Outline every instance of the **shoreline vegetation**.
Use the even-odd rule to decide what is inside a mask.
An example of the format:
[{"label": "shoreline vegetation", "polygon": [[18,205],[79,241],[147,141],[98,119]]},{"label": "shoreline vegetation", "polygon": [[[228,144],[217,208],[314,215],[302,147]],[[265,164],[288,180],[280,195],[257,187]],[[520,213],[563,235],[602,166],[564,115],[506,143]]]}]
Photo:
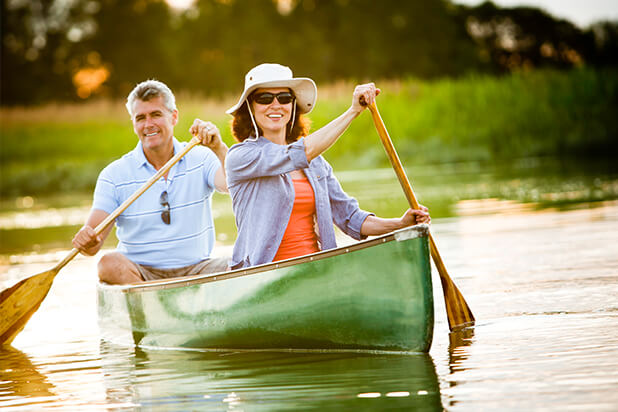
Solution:
[{"label": "shoreline vegetation", "polygon": [[[613,173],[618,166],[611,159],[618,147],[618,71],[582,68],[568,71],[524,71],[500,77],[477,74],[462,78],[427,81],[412,79],[375,81],[382,93],[378,100],[379,109],[404,165],[413,166],[467,162],[494,164],[521,163],[522,159],[550,156],[565,159],[565,163],[603,165]],[[0,198],[47,195],[60,192],[91,192],[102,168],[134,147],[137,142],[122,100],[110,101],[99,100],[77,104],[48,104],[43,106],[0,108],[1,149],[0,154]],[[325,155],[336,170],[355,170],[388,167],[388,162],[369,115],[363,113]],[[230,117],[223,113],[234,101],[234,96],[218,99],[201,98],[180,93],[177,98],[180,117],[175,136],[182,141],[189,140],[188,128],[196,117],[213,121],[221,129],[224,141],[229,145],[234,143],[229,130]],[[313,131],[321,127],[349,106],[353,83],[343,82],[329,85],[318,84],[318,102],[310,116]]]}]

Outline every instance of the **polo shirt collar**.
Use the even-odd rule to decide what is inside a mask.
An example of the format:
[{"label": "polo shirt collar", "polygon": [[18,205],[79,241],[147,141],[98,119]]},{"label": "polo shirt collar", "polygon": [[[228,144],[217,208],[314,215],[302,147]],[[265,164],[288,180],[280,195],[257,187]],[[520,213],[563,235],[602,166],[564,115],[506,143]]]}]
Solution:
[{"label": "polo shirt collar", "polygon": [[[135,164],[137,168],[142,167],[146,167],[149,163],[143,151],[143,146],[141,141],[139,141],[133,151],[133,157],[135,160]],[[173,155],[180,152],[182,149],[180,142],[173,136],[173,143],[174,151]],[[179,160],[178,164],[184,163],[184,157]]]}]

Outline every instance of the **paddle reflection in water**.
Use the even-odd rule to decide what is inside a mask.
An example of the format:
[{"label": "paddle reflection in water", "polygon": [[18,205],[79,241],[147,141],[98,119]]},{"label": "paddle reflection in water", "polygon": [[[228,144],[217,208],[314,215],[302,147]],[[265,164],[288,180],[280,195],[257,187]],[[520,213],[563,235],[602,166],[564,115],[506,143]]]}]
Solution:
[{"label": "paddle reflection in water", "polygon": [[103,342],[100,349],[108,402],[112,404],[131,404],[145,408],[169,403],[172,410],[217,410],[237,408],[241,410],[304,410],[325,406],[333,410],[384,410],[390,408],[412,410],[442,410],[438,379],[432,358],[428,354],[406,355],[376,355],[345,353],[320,353],[310,354],[276,352],[214,352],[129,349]]},{"label": "paddle reflection in water", "polygon": [[[12,399],[20,399],[20,404],[24,405],[23,398],[29,398],[51,397],[55,396],[53,391],[54,385],[49,382],[47,377],[39,371],[26,354],[19,350],[10,346],[3,346],[0,355],[1,362],[0,373],[0,393],[3,398],[7,400]],[[33,399],[31,403],[38,403],[40,400]]]},{"label": "paddle reflection in water", "polygon": [[[448,359],[449,371],[452,374],[460,370],[466,369],[462,365],[468,357],[468,352],[467,347],[473,343],[474,333],[473,327],[460,330],[449,333]],[[450,384],[454,384],[451,380]]]}]

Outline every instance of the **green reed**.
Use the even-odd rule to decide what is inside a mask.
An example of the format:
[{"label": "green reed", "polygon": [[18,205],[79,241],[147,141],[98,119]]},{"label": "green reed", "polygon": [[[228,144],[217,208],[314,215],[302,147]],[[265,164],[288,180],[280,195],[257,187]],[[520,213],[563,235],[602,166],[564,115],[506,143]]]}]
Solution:
[{"label": "green reed", "polygon": [[[383,94],[378,101],[379,109],[393,141],[404,164],[419,164],[470,161],[502,162],[506,160],[538,156],[585,157],[608,156],[610,148],[617,149],[618,123],[615,115],[618,111],[618,71],[575,70],[570,72],[540,71],[514,74],[506,77],[472,76],[457,80],[443,80],[429,83],[408,79],[383,88]],[[352,125],[347,135],[329,151],[327,156],[335,161],[346,160],[341,166],[348,168],[361,168],[387,164],[386,156],[380,151],[379,142],[368,115]]]}]

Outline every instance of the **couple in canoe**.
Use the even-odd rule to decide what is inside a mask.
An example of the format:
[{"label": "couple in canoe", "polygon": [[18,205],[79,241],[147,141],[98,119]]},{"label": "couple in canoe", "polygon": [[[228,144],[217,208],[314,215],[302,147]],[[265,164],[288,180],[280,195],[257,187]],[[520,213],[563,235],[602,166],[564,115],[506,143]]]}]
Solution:
[{"label": "couple in canoe", "polygon": [[[407,210],[401,218],[380,218],[359,208],[358,202],[343,191],[330,166],[321,154],[337,141],[350,124],[367,107],[360,102],[372,103],[379,91],[372,83],[356,86],[350,107],[341,115],[317,131],[310,133],[309,121],[305,116],[315,105],[317,90],[315,83],[310,78],[294,78],[290,68],[276,64],[261,64],[250,70],[245,77],[245,87],[237,103],[226,112],[232,115],[232,135],[239,142],[228,149],[215,124],[196,118],[190,129],[204,147],[197,147],[186,155],[118,217],[116,223],[119,242],[116,251],[103,255],[98,264],[99,279],[105,283],[122,284],[202,273],[211,273],[268,263],[336,247],[334,225],[356,240],[431,220],[427,210]],[[133,150],[106,167],[97,180],[92,209],[86,223],[73,238],[73,245],[84,254],[93,255],[99,251],[111,228],[97,236],[93,229],[184,147],[172,134],[179,117],[173,93],[161,82],[150,80],[138,84],[128,97],[127,106],[139,142]],[[211,258],[215,237],[210,201],[213,190],[231,194],[238,233],[231,258]]]}]

